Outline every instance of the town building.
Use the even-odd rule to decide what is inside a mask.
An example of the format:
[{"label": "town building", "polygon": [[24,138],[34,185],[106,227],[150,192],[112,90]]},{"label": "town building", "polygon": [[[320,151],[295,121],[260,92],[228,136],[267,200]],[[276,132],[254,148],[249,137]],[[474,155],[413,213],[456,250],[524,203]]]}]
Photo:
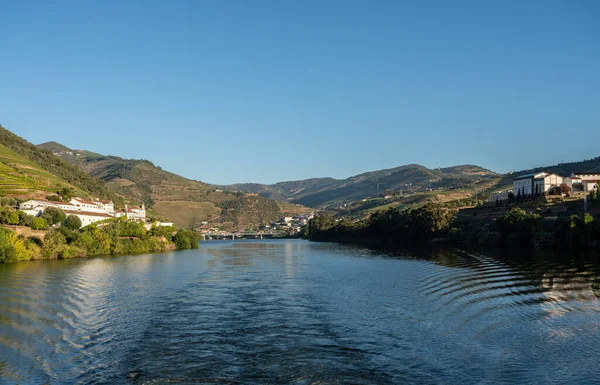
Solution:
[{"label": "town building", "polygon": [[563,183],[563,177],[553,173],[541,172],[539,173],[523,175],[513,179],[513,193],[515,196],[522,195],[522,196],[529,195],[536,195],[547,194],[552,187],[559,186]]},{"label": "town building", "polygon": [[35,216],[39,216],[49,207],[54,207],[63,210],[67,216],[70,215],[76,215],[81,221],[83,226],[113,217],[112,212],[108,212],[104,207],[111,208],[111,204],[114,209],[114,204],[109,201],[106,202],[106,206],[99,206],[93,201],[80,198],[74,198],[69,202],[39,200],[30,200],[20,204],[19,209],[29,215]]},{"label": "town building", "polygon": [[76,211],[68,210],[63,210],[67,216],[74,215],[78,217],[82,221],[82,226],[86,226],[91,224],[97,222],[111,218],[113,218],[113,216],[107,213],[97,212],[86,211],[74,210]]},{"label": "town building", "polygon": [[572,175],[565,178],[564,179],[564,183],[570,187],[572,192],[579,192],[583,191],[583,185],[582,180],[579,176]]},{"label": "town building", "polygon": [[77,210],[76,206],[70,203],[57,201],[35,200],[30,200],[20,204],[19,209],[29,215],[38,216],[42,214],[44,210],[48,207],[55,207],[60,209],[64,211],[69,210]]},{"label": "town building", "polygon": [[500,192],[495,192],[491,194],[488,198],[487,202],[490,203],[495,203],[496,201],[500,202],[505,201],[509,199],[509,191],[498,191]]},{"label": "town building", "polygon": [[146,230],[151,230],[153,226],[154,227],[174,227],[174,223],[172,222],[168,222],[157,221],[153,222],[147,222],[143,225],[145,226]]},{"label": "town building", "polygon": [[575,178],[580,180],[583,191],[589,192],[597,188],[598,183],[600,183],[600,172],[573,172],[570,178]]},{"label": "town building", "polygon": [[129,220],[140,221],[145,222],[146,216],[146,212],[144,203],[141,207],[134,205],[130,206],[126,205],[125,208],[114,212],[114,217],[121,217],[125,216]]},{"label": "town building", "polygon": [[[100,201],[96,201],[75,197],[70,200],[71,204],[77,207],[78,210],[90,212],[103,213],[108,213],[103,204],[100,203]],[[114,205],[113,210],[114,212]]]}]

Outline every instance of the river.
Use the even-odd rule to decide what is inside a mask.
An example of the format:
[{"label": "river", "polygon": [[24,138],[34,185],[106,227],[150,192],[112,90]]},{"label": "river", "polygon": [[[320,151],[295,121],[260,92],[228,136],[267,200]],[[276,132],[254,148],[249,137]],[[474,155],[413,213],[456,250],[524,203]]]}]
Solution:
[{"label": "river", "polygon": [[245,384],[283,383],[302,384],[354,383],[359,384],[414,383],[418,384],[593,383],[600,382],[600,264],[594,259],[531,255],[515,257],[482,255],[446,249],[384,253],[353,246],[292,240],[272,241],[211,241],[201,243],[200,249],[157,254],[19,263],[0,266],[0,382],[10,384],[170,384],[174,383]]}]

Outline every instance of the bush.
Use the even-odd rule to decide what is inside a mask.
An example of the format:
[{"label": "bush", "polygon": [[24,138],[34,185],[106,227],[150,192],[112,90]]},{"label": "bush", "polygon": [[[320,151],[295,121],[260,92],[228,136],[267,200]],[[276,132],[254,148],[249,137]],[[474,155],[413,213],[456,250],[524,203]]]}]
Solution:
[{"label": "bush", "polygon": [[34,217],[31,226],[31,228],[34,230],[47,230],[49,226],[48,227],[48,223],[45,218],[37,217],[35,219]]},{"label": "bush", "polygon": [[71,230],[78,230],[82,225],[80,218],[75,215],[70,215],[63,221],[63,226]]},{"label": "bush", "polygon": [[[33,223],[34,217],[25,213],[21,211],[19,211],[20,216],[19,225],[24,226],[31,227]],[[21,214],[22,212],[22,216]]]},{"label": "bush", "polygon": [[200,239],[200,234],[194,231],[184,229],[180,229],[173,238],[175,245],[177,249],[188,249],[192,248],[194,249],[199,247],[198,243]]},{"label": "bush", "polygon": [[7,220],[7,224],[12,225],[18,225],[19,223],[19,216],[16,212],[12,212],[8,215]]},{"label": "bush", "polygon": [[25,261],[31,259],[24,240],[16,235],[16,233],[6,229],[0,228],[0,262],[10,262]]},{"label": "bush", "polygon": [[463,239],[463,233],[462,229],[458,228],[451,228],[448,232],[447,236],[450,241],[457,243],[462,241]]},{"label": "bush", "polygon": [[66,215],[62,209],[54,207],[47,207],[44,211],[41,216],[43,218],[47,221],[49,225],[51,225],[64,222],[66,219]]}]

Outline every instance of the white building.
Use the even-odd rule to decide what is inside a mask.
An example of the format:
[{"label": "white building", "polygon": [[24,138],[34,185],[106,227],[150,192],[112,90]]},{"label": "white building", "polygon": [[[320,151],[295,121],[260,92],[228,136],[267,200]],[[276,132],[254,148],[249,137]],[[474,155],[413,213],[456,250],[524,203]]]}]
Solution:
[{"label": "white building", "polygon": [[171,222],[166,222],[156,221],[152,223],[148,222],[144,224],[146,230],[150,230],[153,227],[173,227],[175,223]]},{"label": "white building", "polygon": [[513,180],[513,194],[516,196],[521,195],[521,196],[537,194],[546,194],[552,187],[559,186],[563,183],[563,177],[553,173],[539,172],[541,173],[521,175]]},{"label": "white building", "polygon": [[41,200],[30,200],[20,204],[19,209],[29,215],[38,216],[42,214],[44,210],[48,207],[55,207],[60,209],[64,211],[69,210],[76,210],[77,208],[73,204],[64,202],[60,202]]},{"label": "white building", "polygon": [[90,212],[104,213],[108,212],[100,202],[101,201],[93,201],[88,199],[78,198],[72,198],[70,203],[77,207],[78,210]]},{"label": "white building", "polygon": [[40,200],[30,200],[22,203],[18,208],[31,216],[40,216],[47,207],[55,207],[64,211],[66,215],[74,215],[80,218],[83,226],[113,217],[114,209],[114,204],[110,201],[95,201],[79,198],[74,198],[69,202],[64,202]]},{"label": "white building", "polygon": [[571,176],[564,178],[563,182],[569,186],[573,192],[579,191],[583,191],[583,185],[582,180],[581,178],[577,176],[571,175]]},{"label": "white building", "polygon": [[80,219],[82,223],[82,227],[89,225],[93,223],[111,218],[113,218],[113,216],[107,213],[95,212],[91,212],[76,210],[75,211],[69,210],[63,210],[67,216],[71,215],[75,215]]},{"label": "white building", "polygon": [[571,178],[579,179],[583,189],[583,191],[589,192],[595,189],[597,184],[600,183],[600,172],[573,172]]},{"label": "white building", "polygon": [[140,221],[145,222],[146,216],[146,212],[144,203],[141,208],[135,205],[129,206],[126,205],[124,209],[114,212],[114,217],[121,217],[125,216],[129,220]]},{"label": "white building", "polygon": [[500,191],[498,192],[492,193],[488,198],[487,202],[491,203],[495,203],[497,201],[501,202],[509,199],[508,196],[509,191]]}]

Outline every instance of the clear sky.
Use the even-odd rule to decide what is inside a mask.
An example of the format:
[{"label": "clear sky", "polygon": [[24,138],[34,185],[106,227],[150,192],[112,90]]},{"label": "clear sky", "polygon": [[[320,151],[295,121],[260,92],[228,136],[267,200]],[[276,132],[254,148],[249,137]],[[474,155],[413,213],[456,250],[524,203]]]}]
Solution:
[{"label": "clear sky", "polygon": [[600,156],[600,1],[395,1],[256,0],[226,1],[2,1],[0,9],[0,124],[34,143],[55,140],[68,146],[130,158],[144,158],[180,175],[212,183],[273,182],[323,176],[346,177],[366,171],[414,163],[432,167],[474,163],[501,172]]}]

